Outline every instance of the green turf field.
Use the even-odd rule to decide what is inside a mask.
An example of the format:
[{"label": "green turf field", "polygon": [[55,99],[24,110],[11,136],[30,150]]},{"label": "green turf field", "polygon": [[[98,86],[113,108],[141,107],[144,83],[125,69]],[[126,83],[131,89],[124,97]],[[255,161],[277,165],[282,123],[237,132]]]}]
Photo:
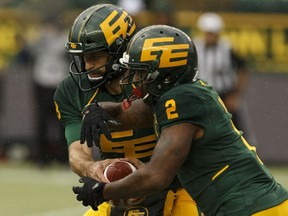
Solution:
[{"label": "green turf field", "polygon": [[0,215],[19,216],[73,216],[83,215],[87,208],[83,207],[80,202],[77,201],[71,189],[73,185],[78,184],[78,177],[67,167],[54,166],[49,168],[40,168],[35,166],[24,164],[26,165],[0,163],[0,199],[1,211]]},{"label": "green turf field", "polygon": [[[88,208],[83,207],[80,202],[77,201],[71,189],[73,185],[78,185],[78,178],[68,167],[54,166],[48,168],[42,169],[33,165],[26,164],[0,163],[0,206],[1,211],[0,215],[19,216],[81,216]],[[288,166],[284,167],[270,167],[273,174],[278,181],[288,188]]]}]

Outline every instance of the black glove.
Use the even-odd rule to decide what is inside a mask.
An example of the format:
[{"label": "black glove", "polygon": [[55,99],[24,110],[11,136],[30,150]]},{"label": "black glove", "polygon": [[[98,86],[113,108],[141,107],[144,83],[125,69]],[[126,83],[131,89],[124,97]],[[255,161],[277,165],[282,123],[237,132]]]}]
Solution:
[{"label": "black glove", "polygon": [[97,206],[98,207],[101,204],[106,201],[103,196],[103,190],[106,183],[99,182],[96,180],[89,177],[84,177],[80,178],[79,182],[84,184],[82,187],[74,186],[72,189],[75,194],[77,194],[77,197],[76,197],[78,201],[82,201],[82,204],[85,206],[91,206],[94,211],[98,210]]},{"label": "black glove", "polygon": [[101,132],[105,135],[108,140],[112,139],[110,130],[109,129],[107,125],[108,120],[112,120],[110,116],[96,103],[91,103],[84,108],[82,112],[83,114],[80,143],[83,144],[86,139],[87,143],[87,147],[93,147],[93,140],[96,146],[99,146],[99,133]]}]

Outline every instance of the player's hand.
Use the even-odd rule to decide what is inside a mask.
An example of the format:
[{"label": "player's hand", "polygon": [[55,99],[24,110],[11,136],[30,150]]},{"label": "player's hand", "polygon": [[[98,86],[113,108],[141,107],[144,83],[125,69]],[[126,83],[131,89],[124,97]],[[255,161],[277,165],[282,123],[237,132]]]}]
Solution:
[{"label": "player's hand", "polygon": [[107,166],[114,162],[119,161],[119,159],[115,159],[117,158],[113,159],[109,159],[101,160],[91,163],[90,162],[87,168],[87,170],[88,176],[98,181],[103,182],[108,182],[106,177],[104,175],[104,171]]},{"label": "player's hand", "polygon": [[103,191],[105,184],[106,183],[99,182],[89,177],[81,177],[79,181],[80,183],[84,183],[82,187],[76,186],[75,185],[72,189],[75,194],[77,194],[77,197],[76,197],[78,201],[82,201],[82,204],[85,206],[91,206],[94,211],[98,210],[98,206],[104,202],[106,201],[103,196]]},{"label": "player's hand", "polygon": [[99,133],[102,133],[101,132],[105,135],[108,140],[112,140],[111,133],[108,127],[107,122],[113,119],[96,103],[91,103],[84,108],[82,112],[83,114],[81,133],[80,143],[83,144],[86,140],[88,148],[89,147],[93,147],[93,141],[95,145],[98,146],[100,141],[99,138]]}]

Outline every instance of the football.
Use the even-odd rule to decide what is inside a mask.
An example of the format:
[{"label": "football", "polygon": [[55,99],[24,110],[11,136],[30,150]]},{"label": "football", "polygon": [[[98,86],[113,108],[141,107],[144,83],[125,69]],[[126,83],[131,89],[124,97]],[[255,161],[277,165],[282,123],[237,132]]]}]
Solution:
[{"label": "football", "polygon": [[136,170],[136,167],[130,163],[126,161],[116,161],[118,162],[114,162],[107,166],[105,170],[104,171],[104,175],[108,182],[111,182],[116,181],[125,177],[130,174]]}]

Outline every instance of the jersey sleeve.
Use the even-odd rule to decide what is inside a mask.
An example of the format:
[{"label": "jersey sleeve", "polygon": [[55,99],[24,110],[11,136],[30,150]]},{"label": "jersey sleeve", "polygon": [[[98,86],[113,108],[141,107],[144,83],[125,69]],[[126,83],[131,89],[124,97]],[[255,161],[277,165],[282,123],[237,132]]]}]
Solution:
[{"label": "jersey sleeve", "polygon": [[198,125],[204,127],[202,120],[203,120],[206,110],[205,101],[198,97],[198,98],[192,95],[188,95],[177,93],[173,93],[175,94],[170,94],[161,98],[158,102],[155,108],[155,111],[158,127],[160,131],[166,127],[172,126],[176,124],[183,123],[189,123]]},{"label": "jersey sleeve", "polygon": [[67,94],[60,82],[60,84],[57,88],[54,95],[54,100],[57,116],[59,120],[65,129],[65,135],[67,142],[68,146],[75,141],[80,140],[80,134],[82,121],[82,117],[81,110],[74,106],[72,102],[73,98],[70,98]]}]

